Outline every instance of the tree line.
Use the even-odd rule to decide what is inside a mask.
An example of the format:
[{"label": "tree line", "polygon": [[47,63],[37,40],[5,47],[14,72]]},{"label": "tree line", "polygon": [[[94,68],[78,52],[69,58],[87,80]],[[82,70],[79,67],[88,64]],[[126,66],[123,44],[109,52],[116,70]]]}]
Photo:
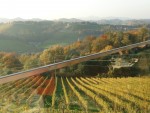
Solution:
[{"label": "tree line", "polygon": [[[106,51],[115,48],[139,42],[145,41],[149,39],[150,39],[150,31],[147,27],[143,27],[138,29],[124,32],[120,31],[109,31],[97,37],[95,36],[88,36],[83,39],[84,40],[79,40],[69,45],[64,46],[56,45],[52,46],[49,48],[39,53],[31,54],[21,54],[4,52],[0,52],[0,74],[1,76],[24,70],[26,70],[45,65],[52,63],[70,59],[94,53]],[[96,75],[99,73],[108,73],[109,69],[108,64],[109,66],[110,62],[101,62],[94,60],[93,61],[89,61],[72,66],[61,69],[58,72],[58,74],[67,75]],[[108,57],[99,58],[99,60],[106,59],[110,59],[110,56],[106,56]],[[131,52],[130,50],[125,52],[127,53]]]}]

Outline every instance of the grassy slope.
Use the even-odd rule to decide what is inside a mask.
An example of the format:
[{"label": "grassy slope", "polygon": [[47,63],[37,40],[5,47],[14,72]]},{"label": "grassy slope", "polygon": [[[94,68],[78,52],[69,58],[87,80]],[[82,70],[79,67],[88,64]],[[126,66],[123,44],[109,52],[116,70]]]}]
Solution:
[{"label": "grassy slope", "polygon": [[28,52],[37,51],[37,50],[38,49],[33,46],[28,44],[21,41],[15,40],[6,40],[0,39],[0,50],[2,51],[11,52],[9,51],[14,51],[15,52],[16,51],[20,53]]}]

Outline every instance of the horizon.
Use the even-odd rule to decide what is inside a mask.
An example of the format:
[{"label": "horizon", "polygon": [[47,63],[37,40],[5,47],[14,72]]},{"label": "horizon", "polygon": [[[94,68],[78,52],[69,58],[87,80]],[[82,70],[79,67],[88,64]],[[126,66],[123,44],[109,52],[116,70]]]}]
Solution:
[{"label": "horizon", "polygon": [[105,20],[120,20],[124,21],[131,20],[149,20],[150,18],[145,18],[139,19],[141,18],[135,18],[121,17],[96,17],[88,16],[90,17],[85,17],[77,18],[73,17],[69,18],[61,17],[63,18],[52,19],[48,19],[38,18],[28,18],[16,17],[12,18],[0,17],[0,19],[16,21],[18,18],[18,21],[21,21],[19,19],[26,20],[24,21],[33,20],[34,22],[34,19],[37,20],[35,19],[39,20],[38,19],[42,21],[57,21],[58,19],[58,21],[62,19],[69,19],[67,20],[75,19],[83,21],[90,21]]},{"label": "horizon", "polygon": [[17,0],[10,1],[8,0],[2,0],[0,6],[0,18],[5,18],[12,19],[20,17],[18,18],[28,19],[37,18],[47,20],[55,20],[63,18],[72,19],[70,18],[84,19],[82,20],[89,18],[102,18],[117,17],[135,19],[149,19],[150,17],[147,12],[150,12],[150,1],[148,0],[138,0],[140,1],[134,0],[125,0],[127,1],[121,0],[112,0],[114,1],[108,0],[104,1],[100,0],[94,0],[96,1],[88,0],[90,1],[82,0],[21,0],[23,1]]}]

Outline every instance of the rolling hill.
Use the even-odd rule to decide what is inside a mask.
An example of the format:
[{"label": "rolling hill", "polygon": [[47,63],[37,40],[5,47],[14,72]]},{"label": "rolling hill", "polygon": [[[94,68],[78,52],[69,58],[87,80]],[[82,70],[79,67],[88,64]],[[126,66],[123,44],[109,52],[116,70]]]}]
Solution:
[{"label": "rolling hill", "polygon": [[98,36],[111,29],[116,30],[127,30],[136,28],[136,26],[131,26],[121,25],[115,26],[117,25],[102,25],[92,22],[71,22],[53,21],[13,21],[15,22],[0,23],[0,51],[17,52],[23,53],[32,52],[38,52],[46,48],[56,44],[64,45],[69,44],[79,39],[82,39],[90,35]]}]

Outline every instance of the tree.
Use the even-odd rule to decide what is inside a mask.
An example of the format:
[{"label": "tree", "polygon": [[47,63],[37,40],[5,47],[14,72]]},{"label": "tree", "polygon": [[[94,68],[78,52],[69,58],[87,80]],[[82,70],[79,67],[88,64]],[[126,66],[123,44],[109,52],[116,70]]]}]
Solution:
[{"label": "tree", "polygon": [[123,32],[114,32],[114,38],[113,36],[114,40],[113,45],[115,48],[123,46],[122,45],[122,43],[121,43],[123,36]]},{"label": "tree", "polygon": [[40,59],[41,63],[45,65],[48,64],[60,61],[64,60],[65,56],[64,55],[64,50],[62,46],[57,45],[55,46],[54,46],[48,49],[44,50],[40,56]]},{"label": "tree", "polygon": [[124,34],[123,38],[121,42],[123,45],[123,46],[131,44],[131,41],[129,39],[129,34]]},{"label": "tree", "polygon": [[31,55],[30,58],[27,59],[24,63],[24,68],[25,70],[38,67],[41,65],[37,56],[38,55]]},{"label": "tree", "polygon": [[107,39],[106,39],[100,37],[98,38],[92,42],[92,53],[98,52],[103,49],[109,44],[109,40]]},{"label": "tree", "polygon": [[144,27],[140,28],[138,34],[139,41],[145,41],[150,38],[150,31],[148,29],[148,27],[147,29],[144,25]]},{"label": "tree", "polygon": [[107,45],[105,48],[100,51],[101,52],[107,51],[112,49],[113,47],[111,45]]},{"label": "tree", "polygon": [[81,56],[82,55],[90,54],[92,51],[92,43],[96,38],[93,36],[89,36],[84,39],[83,40],[79,48]]},{"label": "tree", "polygon": [[16,54],[14,53],[5,53],[2,58],[1,61],[2,69],[6,70],[4,71],[8,73],[5,74],[9,74],[13,72],[16,72],[23,69],[23,66],[19,60]]}]

